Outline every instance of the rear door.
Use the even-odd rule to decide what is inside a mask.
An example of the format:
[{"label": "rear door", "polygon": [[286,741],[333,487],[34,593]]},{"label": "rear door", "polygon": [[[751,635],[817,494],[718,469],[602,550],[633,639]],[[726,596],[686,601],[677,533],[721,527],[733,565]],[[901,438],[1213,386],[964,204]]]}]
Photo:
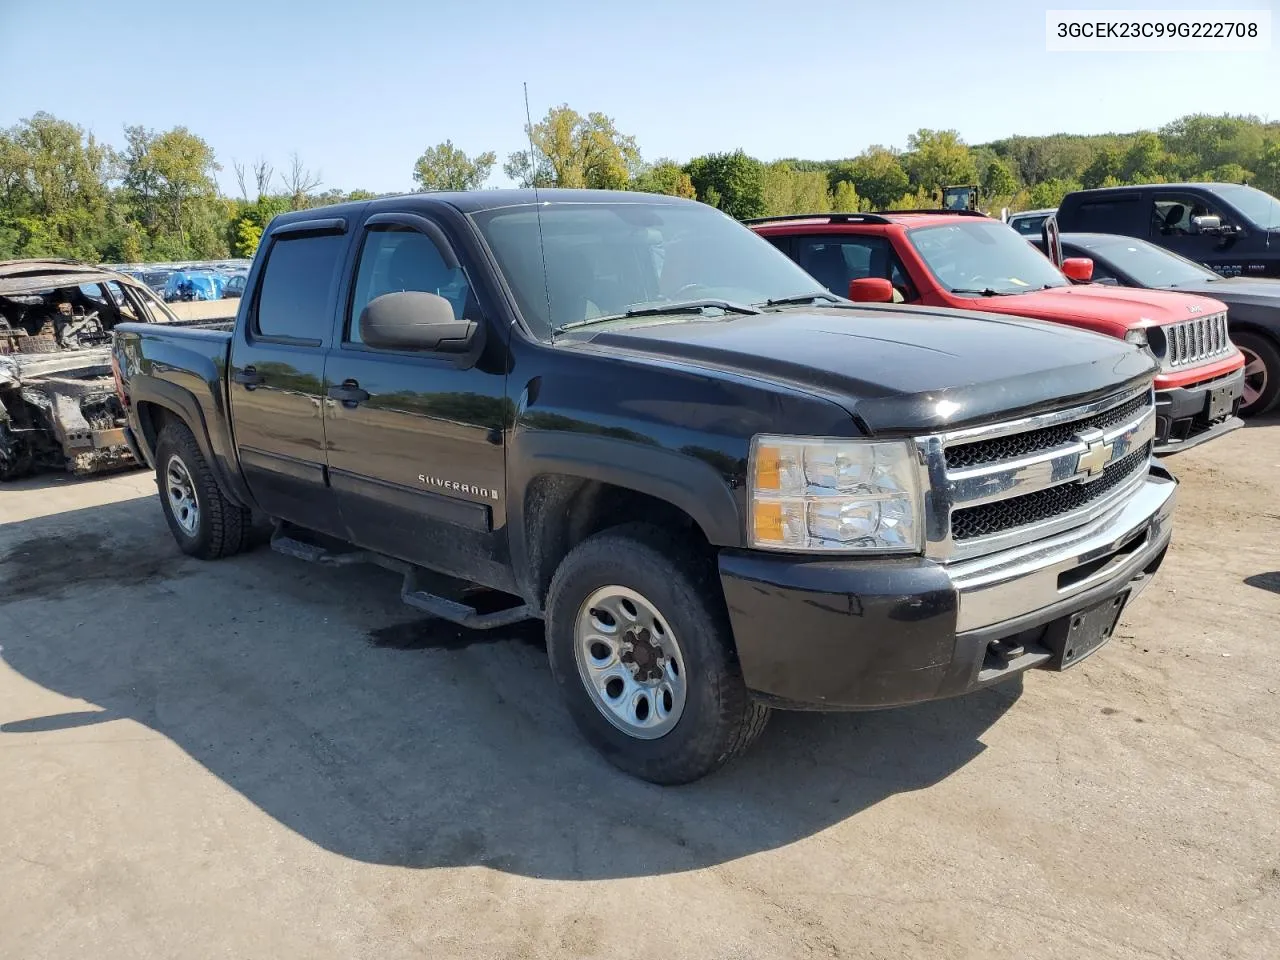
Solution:
[{"label": "rear door", "polygon": [[348,240],[343,219],[292,222],[272,232],[251,300],[241,308],[247,312],[235,331],[228,374],[230,404],[235,442],[245,481],[260,507],[272,516],[329,533],[338,533],[339,520],[325,476],[324,427],[321,405],[325,395],[324,364],[332,329],[337,288]]},{"label": "rear door", "polygon": [[[381,213],[369,218],[362,229],[333,349],[325,371],[331,394],[325,401],[328,477],[339,501],[347,539],[370,549],[490,586],[511,589],[509,567],[505,562],[505,429],[511,417],[505,397],[507,361],[505,331],[486,327],[486,313],[465,262],[449,268],[436,241],[446,243],[443,225],[423,214]],[[477,321],[476,351],[468,355],[376,349],[361,342],[359,318],[367,303],[380,295],[404,290],[434,293],[449,299],[456,317]]]}]

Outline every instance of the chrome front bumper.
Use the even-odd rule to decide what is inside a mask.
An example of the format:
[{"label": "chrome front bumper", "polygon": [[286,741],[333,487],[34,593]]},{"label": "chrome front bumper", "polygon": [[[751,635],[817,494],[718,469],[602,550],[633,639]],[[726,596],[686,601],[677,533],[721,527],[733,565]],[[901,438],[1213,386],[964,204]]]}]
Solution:
[{"label": "chrome front bumper", "polygon": [[957,632],[964,633],[1024,619],[1043,610],[1047,620],[1055,610],[1098,593],[1109,584],[1119,587],[1138,576],[1167,546],[1171,535],[1177,483],[1160,465],[1153,465],[1135,493],[1121,504],[1083,526],[1055,536],[948,566],[952,582],[958,593]]}]

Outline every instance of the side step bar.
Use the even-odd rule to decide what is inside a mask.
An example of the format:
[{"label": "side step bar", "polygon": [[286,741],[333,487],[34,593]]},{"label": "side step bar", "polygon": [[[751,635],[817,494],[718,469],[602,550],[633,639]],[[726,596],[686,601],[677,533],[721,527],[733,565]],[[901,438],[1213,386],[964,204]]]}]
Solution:
[{"label": "side step bar", "polygon": [[452,598],[426,588],[426,581],[438,590],[449,589],[450,593],[463,594],[470,585],[460,580],[431,572],[401,560],[366,550],[334,550],[290,536],[283,524],[277,522],[270,542],[271,548],[277,552],[297,559],[328,566],[345,566],[363,563],[372,563],[403,574],[401,601],[434,616],[470,629],[492,629],[536,618],[528,603],[482,613],[460,597]]}]

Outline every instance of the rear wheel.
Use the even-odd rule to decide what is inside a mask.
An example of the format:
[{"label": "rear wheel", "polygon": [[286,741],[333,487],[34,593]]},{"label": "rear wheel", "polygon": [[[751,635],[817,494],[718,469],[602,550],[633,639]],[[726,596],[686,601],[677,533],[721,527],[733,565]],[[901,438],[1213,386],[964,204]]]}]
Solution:
[{"label": "rear wheel", "polygon": [[1230,337],[1245,356],[1244,380],[1244,392],[1240,412],[1241,416],[1255,416],[1265,413],[1273,407],[1280,396],[1280,350],[1274,342],[1262,335],[1247,331],[1233,331]]},{"label": "rear wheel", "polygon": [[163,428],[156,446],[156,471],[162,509],[171,532],[183,552],[200,559],[212,560],[237,553],[249,545],[252,522],[251,512],[227,499],[218,487],[211,470],[189,428],[183,422],[172,420]]},{"label": "rear wheel", "polygon": [[763,730],[769,710],[752,700],[743,682],[714,572],[682,541],[654,527],[636,524],[602,532],[582,542],[564,559],[553,580],[547,601],[547,637],[553,675],[566,705],[582,733],[613,764],[632,775],[660,784],[685,783],[709,774],[747,747]]}]

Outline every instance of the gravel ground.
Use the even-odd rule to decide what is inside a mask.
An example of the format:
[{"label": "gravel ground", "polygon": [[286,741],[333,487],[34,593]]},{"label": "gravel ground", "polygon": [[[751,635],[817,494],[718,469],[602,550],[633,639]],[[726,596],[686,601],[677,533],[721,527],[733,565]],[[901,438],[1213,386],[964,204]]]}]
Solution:
[{"label": "gravel ground", "polygon": [[1044,674],[956,701],[865,715],[779,714],[750,755],[700,784],[664,791],[617,774],[580,741],[556,702],[536,628],[474,636],[428,621],[398,603],[395,577],[375,568],[321,569],[265,551],[206,565],[176,553],[145,473],[81,482],[51,477],[0,487],[0,955],[18,958],[544,957],[847,958],[1268,958],[1280,956],[1280,427],[1273,419],[1167,461],[1183,481],[1173,548],[1162,571],[1104,650],[1064,675]]}]

